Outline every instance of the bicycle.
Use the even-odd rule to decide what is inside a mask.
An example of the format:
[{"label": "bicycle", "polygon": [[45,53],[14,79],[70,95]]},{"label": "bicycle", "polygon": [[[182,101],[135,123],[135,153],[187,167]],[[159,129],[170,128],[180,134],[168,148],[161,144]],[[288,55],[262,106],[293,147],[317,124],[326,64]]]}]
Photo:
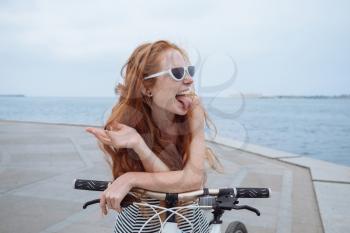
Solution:
[{"label": "bicycle", "polygon": [[[249,188],[237,187],[235,188],[228,188],[210,189],[206,188],[194,191],[182,193],[162,193],[139,189],[132,189],[131,192],[138,193],[160,200],[164,200],[166,204],[166,207],[155,206],[147,203],[137,202],[134,195],[130,192],[124,199],[121,204],[121,207],[124,208],[133,203],[139,205],[154,207],[162,209],[158,214],[158,212],[145,222],[139,232],[142,232],[143,227],[153,218],[158,217],[161,223],[160,232],[167,233],[180,233],[181,231],[178,227],[174,217],[177,215],[189,222],[190,221],[176,211],[182,208],[190,208],[213,209],[213,218],[209,223],[212,227],[209,233],[220,233],[222,222],[221,218],[225,211],[234,209],[237,210],[245,209],[254,212],[258,216],[260,216],[260,211],[253,207],[246,205],[236,205],[239,203],[238,198],[269,198],[271,194],[271,190],[268,188]],[[79,179],[74,179],[74,189],[97,191],[103,191],[108,187],[109,181],[103,181]],[[233,221],[227,226],[225,233],[247,233],[247,229],[243,223],[238,221]],[[189,201],[192,200],[198,200],[198,205],[189,205],[176,207],[177,201]],[[99,203],[101,199],[95,199],[85,203],[82,208],[85,209],[90,205]],[[159,215],[165,212],[166,214],[166,219],[162,222]]]}]

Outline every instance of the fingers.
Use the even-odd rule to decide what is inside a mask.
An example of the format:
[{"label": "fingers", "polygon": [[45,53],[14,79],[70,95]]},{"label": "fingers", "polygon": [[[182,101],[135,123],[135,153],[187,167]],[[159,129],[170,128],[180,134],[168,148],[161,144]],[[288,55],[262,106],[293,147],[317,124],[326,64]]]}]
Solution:
[{"label": "fingers", "polygon": [[93,134],[94,132],[94,128],[88,127],[85,129],[86,131]]},{"label": "fingers", "polygon": [[122,129],[123,126],[124,125],[118,122],[116,122],[115,125],[115,129],[118,130]]},{"label": "fingers", "polygon": [[200,99],[197,95],[195,96],[194,96],[193,100],[194,104],[198,105],[199,103],[200,105]]},{"label": "fingers", "polygon": [[100,206],[102,214],[107,215],[108,211],[108,209],[113,209],[117,211],[117,212],[121,212],[122,210],[120,206],[120,201],[118,201],[118,198],[112,196],[110,192],[106,192],[106,191],[102,193],[100,197]]},{"label": "fingers", "polygon": [[90,128],[86,128],[86,131],[92,134],[96,135],[105,136],[105,131],[102,129],[96,128],[92,128],[88,127]]},{"label": "fingers", "polygon": [[112,209],[116,210],[117,212],[121,212],[120,204],[119,201],[115,198],[110,197],[110,200],[109,200],[111,208]]},{"label": "fingers", "polygon": [[113,124],[113,126],[109,126],[108,125],[107,130],[112,131],[117,131],[121,129],[123,128],[121,127],[125,126],[121,123],[114,121]]},{"label": "fingers", "polygon": [[119,133],[116,131],[112,131],[106,130],[105,133],[106,133],[106,137],[111,141],[113,141],[114,138],[115,142],[116,140],[117,142],[116,137],[121,138],[119,137],[123,136],[123,133]]},{"label": "fingers", "polygon": [[100,206],[102,214],[107,215],[106,200],[105,193],[102,193],[100,196]]},{"label": "fingers", "polygon": [[111,145],[111,141],[109,137],[107,135],[103,129],[92,128],[88,127],[87,129],[86,127],[86,131],[92,134],[100,141],[104,144]]},{"label": "fingers", "polygon": [[132,139],[135,135],[134,135],[130,132],[126,131],[122,132],[118,131],[106,131],[106,134],[109,138],[111,142],[115,148],[128,148],[131,146],[129,145]]},{"label": "fingers", "polygon": [[106,193],[106,204],[108,209],[113,209],[112,200],[112,199],[109,193]]},{"label": "fingers", "polygon": [[111,140],[112,134],[111,136],[112,132],[113,131],[110,131],[106,130],[106,134],[109,139]]}]

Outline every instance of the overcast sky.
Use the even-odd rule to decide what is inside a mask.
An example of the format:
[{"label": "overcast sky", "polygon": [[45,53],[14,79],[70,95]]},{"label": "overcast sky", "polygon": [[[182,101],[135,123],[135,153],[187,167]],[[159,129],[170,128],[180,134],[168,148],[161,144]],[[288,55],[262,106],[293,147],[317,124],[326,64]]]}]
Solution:
[{"label": "overcast sky", "polygon": [[[112,1],[62,0],[56,1],[0,0],[0,94],[23,94],[31,96],[114,96],[114,87],[121,79],[119,72],[121,67],[131,53],[139,44],[160,39],[170,40],[185,48],[191,55],[192,61],[201,72],[196,77],[196,88],[204,95],[226,95],[238,93],[260,93],[266,95],[333,95],[350,93],[350,1],[331,0],[325,1],[320,0],[218,1],[151,1]],[[233,82],[228,85],[220,85],[231,79],[234,70],[238,71]],[[208,90],[202,87],[217,87]],[[233,60],[237,65],[235,70]]]}]

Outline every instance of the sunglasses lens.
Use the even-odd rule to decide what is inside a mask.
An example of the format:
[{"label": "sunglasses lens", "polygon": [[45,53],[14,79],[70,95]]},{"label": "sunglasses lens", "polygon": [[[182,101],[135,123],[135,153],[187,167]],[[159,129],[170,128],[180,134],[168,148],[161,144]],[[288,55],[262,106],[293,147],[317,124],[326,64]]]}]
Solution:
[{"label": "sunglasses lens", "polygon": [[171,71],[174,77],[179,80],[183,78],[184,74],[185,71],[183,67],[178,67],[176,68],[172,68]]},{"label": "sunglasses lens", "polygon": [[195,73],[195,67],[193,66],[188,66],[188,71],[190,76],[193,77]]}]

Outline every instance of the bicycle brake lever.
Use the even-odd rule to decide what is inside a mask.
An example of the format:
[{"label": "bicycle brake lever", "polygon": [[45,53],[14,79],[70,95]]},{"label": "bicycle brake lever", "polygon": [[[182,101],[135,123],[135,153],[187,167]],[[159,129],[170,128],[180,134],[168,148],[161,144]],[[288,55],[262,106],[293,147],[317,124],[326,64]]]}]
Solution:
[{"label": "bicycle brake lever", "polygon": [[239,206],[238,205],[234,205],[233,208],[234,209],[238,210],[242,209],[246,209],[250,211],[255,212],[257,216],[260,216],[260,211],[257,209],[253,207],[247,205],[243,205]]},{"label": "bicycle brake lever", "polygon": [[89,201],[85,203],[84,202],[83,209],[84,209],[88,208],[86,207],[93,204],[96,204],[100,202],[100,199],[96,199]]}]

